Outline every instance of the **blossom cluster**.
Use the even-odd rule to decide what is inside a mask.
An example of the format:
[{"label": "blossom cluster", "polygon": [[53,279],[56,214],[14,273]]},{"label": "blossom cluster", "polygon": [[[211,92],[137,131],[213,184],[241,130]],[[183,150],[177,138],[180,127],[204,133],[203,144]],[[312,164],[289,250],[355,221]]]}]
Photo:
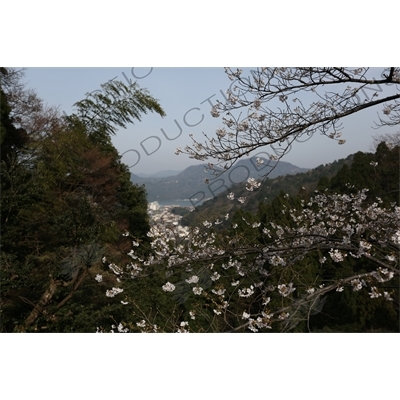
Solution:
[{"label": "blossom cluster", "polygon": [[[179,296],[193,296],[195,302],[183,321],[174,323],[170,331],[189,332],[189,321],[195,322],[200,314],[213,327],[217,318],[229,332],[245,328],[253,332],[268,330],[279,325],[284,331],[294,326],[296,321],[307,317],[311,308],[316,306],[322,297],[331,291],[342,292],[350,287],[352,291],[369,290],[370,299],[382,298],[391,301],[391,291],[381,291],[379,284],[390,280],[399,275],[398,266],[400,208],[395,205],[384,209],[379,201],[372,203],[367,200],[367,189],[351,194],[329,194],[316,192],[308,201],[302,201],[301,207],[284,205],[282,211],[290,219],[287,223],[278,224],[272,221],[251,223],[245,220],[249,234],[243,234],[239,231],[233,230],[217,236],[213,228],[221,221],[204,221],[201,227],[192,228],[183,236],[179,234],[176,225],[153,225],[148,235],[151,239],[151,252],[147,257],[140,258],[136,248],[129,253],[145,273],[149,265],[165,271],[166,281],[160,289],[175,296],[179,286]],[[305,282],[297,277],[296,266],[307,255],[317,254],[321,264],[340,264],[351,258],[357,259],[364,258],[378,267],[360,274],[326,282]],[[136,326],[146,332],[154,331],[154,324],[142,319]],[[119,279],[125,276],[123,269],[112,265],[111,269]],[[113,288],[105,294],[111,298],[124,289]],[[251,232],[261,237],[258,241],[250,240]]]},{"label": "blossom cluster", "polygon": [[114,287],[110,290],[107,290],[106,292],[106,296],[109,297],[114,297],[118,294],[123,292],[125,290],[122,288],[118,288]]},{"label": "blossom cluster", "polygon": [[254,178],[248,178],[246,185],[246,189],[249,191],[253,191],[257,189],[261,186],[261,182],[257,182]]},{"label": "blossom cluster", "polygon": [[[400,107],[398,98],[388,97],[386,102],[383,94],[376,91],[376,84],[399,85],[400,68],[395,67],[381,71],[388,77],[381,80],[367,78],[368,68],[258,68],[250,71],[247,77],[242,70],[226,68],[227,77],[235,82],[226,93],[225,102],[216,101],[211,110],[211,116],[222,117],[223,126],[217,129],[215,138],[204,134],[206,142],[202,143],[192,137],[192,145],[177,149],[176,154],[184,153],[197,160],[217,159],[220,165],[231,165],[240,158],[263,146],[271,146],[275,154],[270,157],[279,159],[289,151],[295,141],[302,142],[307,140],[317,133],[324,135],[342,145],[346,140],[342,138],[340,120],[348,115],[359,112],[361,103],[363,108],[374,107],[378,98],[383,106],[382,113],[386,120],[379,119],[379,124],[398,126],[400,122],[399,115]],[[360,95],[366,89],[373,91],[371,97],[362,101]],[[307,93],[307,102],[300,99],[302,93]]]}]

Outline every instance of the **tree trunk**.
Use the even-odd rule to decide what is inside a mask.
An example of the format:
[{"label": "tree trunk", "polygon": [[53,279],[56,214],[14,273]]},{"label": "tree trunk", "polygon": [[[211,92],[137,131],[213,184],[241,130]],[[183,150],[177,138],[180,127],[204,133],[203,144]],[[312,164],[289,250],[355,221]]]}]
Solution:
[{"label": "tree trunk", "polygon": [[59,310],[66,302],[72,298],[76,291],[84,280],[87,275],[87,270],[85,269],[81,275],[81,277],[75,283],[72,291],[56,306],[56,310]]},{"label": "tree trunk", "polygon": [[43,312],[44,308],[50,301],[54,295],[57,289],[61,284],[61,282],[51,278],[49,286],[39,301],[26,319],[23,325],[17,327],[16,330],[20,332],[25,332],[27,327],[31,326],[35,322],[39,315]]}]

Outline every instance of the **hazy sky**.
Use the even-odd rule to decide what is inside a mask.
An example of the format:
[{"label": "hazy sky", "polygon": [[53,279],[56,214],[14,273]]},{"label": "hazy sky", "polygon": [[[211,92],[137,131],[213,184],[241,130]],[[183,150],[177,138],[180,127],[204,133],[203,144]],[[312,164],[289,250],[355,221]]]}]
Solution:
[{"label": "hazy sky", "polygon": [[[175,149],[191,143],[189,134],[193,133],[196,139],[202,140],[202,132],[212,136],[217,128],[222,126],[220,118],[214,118],[210,115],[211,105],[216,99],[223,101],[222,91],[226,91],[231,83],[222,68],[130,68],[27,68],[26,79],[29,87],[35,88],[40,97],[49,105],[57,106],[68,114],[72,112],[74,103],[84,98],[86,93],[100,89],[100,85],[112,79],[128,80],[136,80],[141,87],[148,89],[153,97],[157,98],[168,116],[163,118],[155,114],[144,115],[141,121],[131,125],[125,130],[120,130],[112,141],[133,173],[154,173],[161,170],[180,170],[199,162],[184,155],[174,155]],[[377,119],[377,112],[382,112],[379,106],[346,118],[343,122],[343,137],[347,142],[343,145],[317,134],[305,143],[297,143],[283,159],[300,167],[311,168],[342,158],[357,151],[368,151],[371,144],[373,135],[390,132],[387,128],[373,129],[374,123]],[[374,72],[379,78],[380,68]]]}]

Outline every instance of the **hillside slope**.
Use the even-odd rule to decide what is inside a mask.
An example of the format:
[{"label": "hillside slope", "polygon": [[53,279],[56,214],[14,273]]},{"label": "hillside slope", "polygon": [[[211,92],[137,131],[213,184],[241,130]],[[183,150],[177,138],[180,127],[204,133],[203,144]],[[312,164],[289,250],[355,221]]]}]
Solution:
[{"label": "hillside slope", "polygon": [[[251,192],[247,191],[244,183],[233,185],[229,191],[233,193],[235,197],[233,201],[227,199],[228,191],[221,193],[199,206],[191,213],[185,216],[182,220],[183,225],[196,225],[202,223],[202,221],[220,218],[221,219],[228,213],[232,216],[234,212],[240,209],[256,214],[260,202],[270,202],[282,191],[291,195],[296,195],[301,190],[308,192],[315,190],[320,180],[325,177],[330,178],[337,174],[344,164],[350,165],[355,155],[350,155],[345,159],[341,159],[329,164],[321,165],[316,168],[294,175],[279,176],[273,179],[268,177],[258,190]],[[247,198],[243,204],[238,201],[239,197]],[[229,220],[225,223],[229,224]]]}]

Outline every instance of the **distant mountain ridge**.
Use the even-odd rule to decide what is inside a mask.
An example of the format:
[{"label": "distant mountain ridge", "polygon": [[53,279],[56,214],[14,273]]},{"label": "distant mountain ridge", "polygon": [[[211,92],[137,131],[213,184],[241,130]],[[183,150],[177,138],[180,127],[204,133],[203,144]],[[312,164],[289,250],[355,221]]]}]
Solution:
[{"label": "distant mountain ridge", "polygon": [[137,173],[136,175],[142,178],[162,178],[177,175],[183,171],[181,170],[164,170],[154,173],[150,174],[144,173]]},{"label": "distant mountain ridge", "polygon": [[[147,198],[149,202],[156,201],[165,201],[182,199],[189,199],[204,200],[212,197],[226,190],[232,186],[247,181],[248,178],[260,179],[270,171],[269,178],[306,172],[308,169],[298,167],[290,163],[281,161],[279,162],[260,159],[265,163],[258,165],[255,158],[247,158],[239,161],[229,170],[218,176],[213,175],[210,171],[207,171],[207,164],[190,166],[178,174],[170,176],[158,177],[151,176],[147,177],[142,177],[131,173],[131,181],[139,185],[145,185],[147,193]],[[205,183],[204,179],[209,179],[209,183]]]}]

